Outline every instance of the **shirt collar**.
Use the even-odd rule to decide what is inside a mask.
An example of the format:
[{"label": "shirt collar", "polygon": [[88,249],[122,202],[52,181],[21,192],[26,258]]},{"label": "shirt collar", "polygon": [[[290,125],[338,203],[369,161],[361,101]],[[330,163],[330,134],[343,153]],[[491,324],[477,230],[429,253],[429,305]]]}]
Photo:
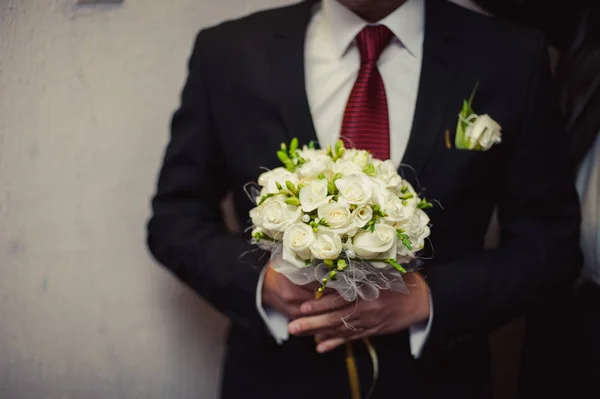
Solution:
[{"label": "shirt collar", "polygon": [[[385,26],[393,32],[395,36],[414,57],[421,57],[424,32],[424,0],[407,0],[402,6],[377,23]],[[336,53],[341,59],[360,31],[369,23],[342,5],[336,0],[323,0],[322,4],[323,20],[330,34],[335,47]]]}]

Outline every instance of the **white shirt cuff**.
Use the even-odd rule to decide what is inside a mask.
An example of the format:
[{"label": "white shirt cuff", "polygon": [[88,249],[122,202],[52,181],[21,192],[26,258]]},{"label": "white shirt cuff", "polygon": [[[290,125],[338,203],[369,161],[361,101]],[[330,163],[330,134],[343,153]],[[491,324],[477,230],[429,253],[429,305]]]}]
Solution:
[{"label": "white shirt cuff", "polygon": [[433,319],[433,306],[431,294],[429,296],[430,309],[429,320],[414,325],[409,328],[409,337],[411,353],[415,359],[418,359],[421,355],[422,350],[425,344],[431,328],[431,324]]},{"label": "white shirt cuff", "polygon": [[276,311],[267,307],[263,307],[262,300],[262,290],[266,271],[268,266],[263,268],[260,274],[257,286],[256,295],[256,306],[259,313],[271,334],[278,344],[281,344],[289,339],[288,325],[289,321],[288,318]]}]

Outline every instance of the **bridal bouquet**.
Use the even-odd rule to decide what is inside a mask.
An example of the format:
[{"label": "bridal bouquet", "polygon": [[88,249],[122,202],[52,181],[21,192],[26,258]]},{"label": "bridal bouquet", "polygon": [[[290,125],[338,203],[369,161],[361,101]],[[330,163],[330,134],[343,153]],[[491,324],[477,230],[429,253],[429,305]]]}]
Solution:
[{"label": "bridal bouquet", "polygon": [[283,274],[295,284],[302,285],[316,281],[320,283],[319,293],[326,287],[333,288],[349,302],[359,298],[369,300],[376,299],[382,289],[406,291],[402,278],[407,269],[415,265],[416,253],[424,247],[424,242],[430,233],[429,218],[425,212],[432,204],[419,197],[413,187],[397,173],[396,166],[389,160],[374,159],[368,151],[345,149],[341,141],[324,149],[315,149],[313,144],[300,148],[295,138],[289,145],[283,144],[277,154],[283,166],[262,173],[258,180],[258,187],[252,199],[256,205],[250,212],[253,242],[271,253],[271,263],[274,270]]}]

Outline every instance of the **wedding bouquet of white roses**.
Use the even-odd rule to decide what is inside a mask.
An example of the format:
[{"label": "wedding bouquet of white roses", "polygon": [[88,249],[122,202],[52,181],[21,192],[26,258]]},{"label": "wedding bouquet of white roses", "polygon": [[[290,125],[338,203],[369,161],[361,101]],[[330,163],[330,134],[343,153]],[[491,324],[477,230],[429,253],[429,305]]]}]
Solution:
[{"label": "wedding bouquet of white roses", "polygon": [[311,144],[300,149],[295,138],[289,145],[283,144],[277,154],[283,166],[265,172],[260,175],[256,192],[252,199],[256,205],[250,212],[253,242],[263,249],[271,252],[271,264],[275,271],[282,273],[295,284],[302,285],[316,281],[320,282],[320,293],[326,287],[333,288],[348,301],[360,298],[368,300],[376,299],[382,289],[406,291],[402,278],[408,267],[413,267],[417,252],[421,250],[430,233],[430,220],[424,210],[433,206],[430,202],[420,198],[410,183],[401,177],[392,161],[375,159],[367,151],[345,148],[340,140],[333,148],[317,149]]}]

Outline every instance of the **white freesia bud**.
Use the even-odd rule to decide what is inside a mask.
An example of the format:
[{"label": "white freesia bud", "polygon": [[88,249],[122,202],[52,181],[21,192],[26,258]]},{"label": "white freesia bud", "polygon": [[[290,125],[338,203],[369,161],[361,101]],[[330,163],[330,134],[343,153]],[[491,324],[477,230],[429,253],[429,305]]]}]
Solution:
[{"label": "white freesia bud", "polygon": [[373,216],[373,212],[371,207],[367,205],[358,207],[352,212],[352,221],[354,225],[358,228],[362,228],[371,220]]},{"label": "white freesia bud", "polygon": [[340,179],[336,180],[335,184],[342,198],[349,204],[360,206],[367,204],[370,201],[373,194],[373,185],[370,179],[365,174],[356,174],[344,177]]},{"label": "white freesia bud", "polygon": [[362,169],[366,167],[371,161],[372,157],[368,151],[355,149],[346,149],[343,156],[342,155],[342,160],[345,161],[352,162],[356,164]]},{"label": "white freesia bud", "polygon": [[351,223],[351,214],[348,208],[341,205],[335,202],[331,202],[318,208],[318,217],[327,223],[327,227],[320,227],[320,229],[341,235],[346,234],[357,228]]},{"label": "white freesia bud", "polygon": [[[354,250],[357,256],[365,260],[382,259],[394,258],[395,260],[397,249],[397,232],[392,226],[384,224],[376,224],[373,232],[368,230],[360,231],[353,237],[352,242]],[[378,263],[373,265],[378,265]]]},{"label": "white freesia bud", "polygon": [[312,229],[309,225],[302,223],[297,223],[290,226],[285,232],[283,238],[283,259],[297,267],[302,268],[307,266],[306,261],[310,260],[312,256],[310,248],[314,241],[314,234]]},{"label": "white freesia bud", "polygon": [[294,185],[298,185],[298,177],[295,173],[291,172],[286,169],[282,167],[279,167],[263,173],[259,176],[258,180],[258,184],[263,188],[261,191],[261,195],[272,194],[277,194],[280,190],[276,187],[278,182],[282,187],[286,187],[286,181],[291,181]]},{"label": "white freesia bud", "polygon": [[277,239],[279,234],[277,233],[283,233],[291,225],[299,221],[302,215],[302,212],[300,208],[296,206],[286,204],[284,196],[278,195],[267,199],[260,207],[262,214],[262,227],[270,232],[272,237]]},{"label": "white freesia bud", "polygon": [[301,189],[299,194],[299,198],[302,209],[305,212],[310,212],[327,203],[331,198],[328,194],[327,180],[323,179],[321,180],[317,180],[311,181],[309,185]]},{"label": "white freesia bud", "polygon": [[348,161],[341,159],[336,161],[333,167],[333,171],[334,175],[336,174],[340,174],[344,177],[351,175],[363,174],[363,167],[356,163],[351,161]]},{"label": "white freesia bud", "polygon": [[305,157],[306,162],[301,166],[297,169],[297,174],[298,173],[301,179],[311,179],[317,177],[319,174],[327,172],[332,166],[333,162],[330,157],[324,154],[320,154],[312,152],[304,151],[302,156],[309,154],[312,154],[306,158]]},{"label": "white freesia bud", "polygon": [[337,259],[340,254],[342,250],[342,242],[340,236],[336,234],[330,232],[326,232],[321,229],[316,235],[312,245],[311,246],[311,252],[315,258],[324,260],[327,259]]},{"label": "white freesia bud", "polygon": [[310,221],[310,216],[308,214],[304,214],[302,217],[302,221],[305,223],[309,223]]},{"label": "white freesia bud", "polygon": [[489,150],[494,144],[501,142],[501,126],[488,115],[484,114],[476,117],[475,121],[469,124],[468,125],[465,131],[465,137],[469,149]]}]

